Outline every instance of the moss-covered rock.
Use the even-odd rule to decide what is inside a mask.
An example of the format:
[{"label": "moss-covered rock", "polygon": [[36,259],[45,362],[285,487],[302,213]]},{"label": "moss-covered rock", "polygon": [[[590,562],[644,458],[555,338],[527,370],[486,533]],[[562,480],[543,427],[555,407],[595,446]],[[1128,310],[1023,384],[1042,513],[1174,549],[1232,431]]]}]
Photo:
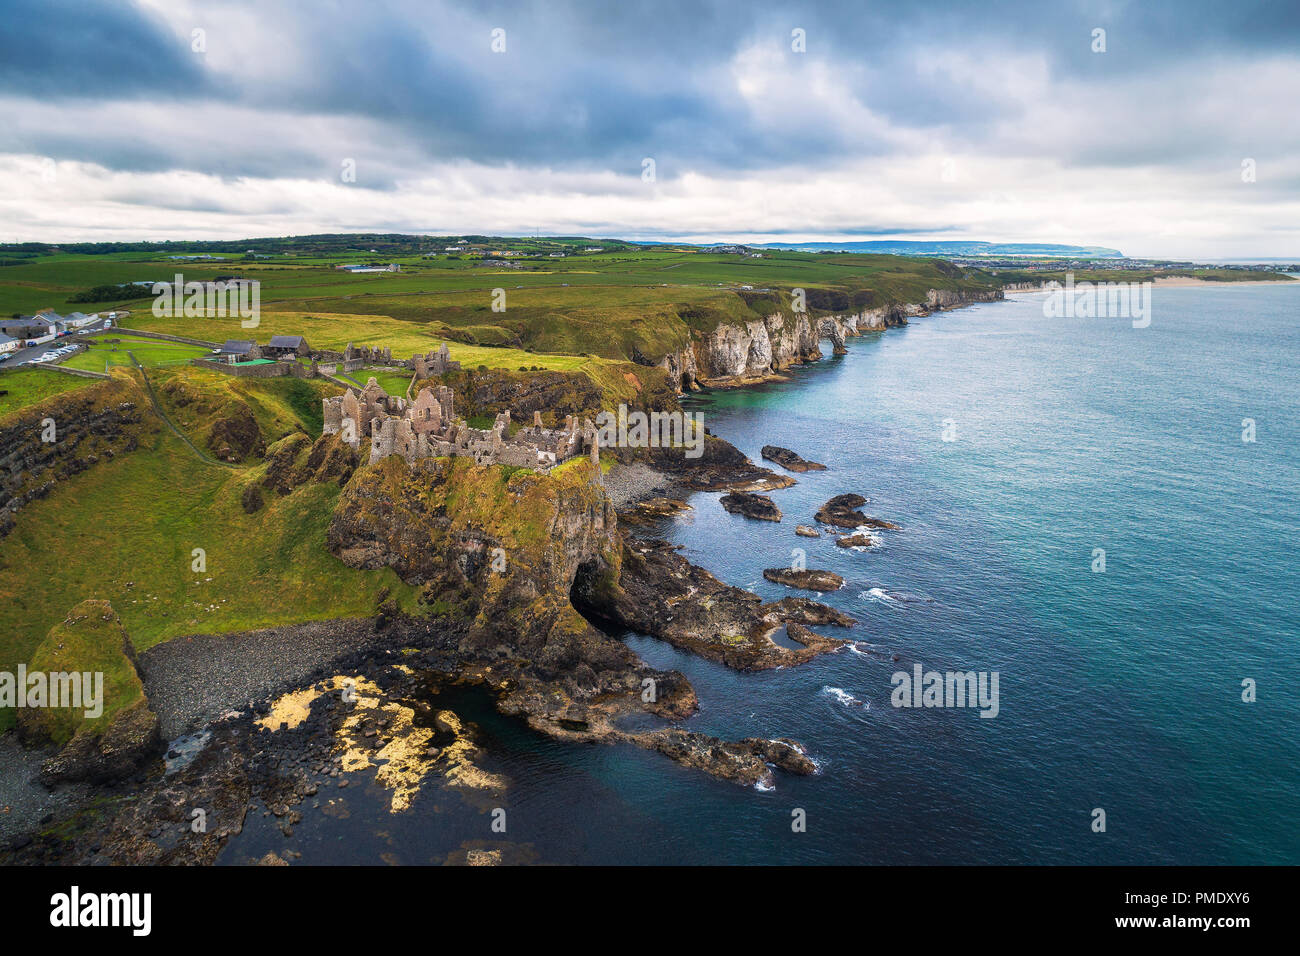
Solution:
[{"label": "moss-covered rock", "polygon": [[[159,745],[159,722],[151,710],[135,665],[135,653],[127,633],[108,601],[86,600],[74,607],[63,622],[54,626],[36,650],[28,666],[28,674],[42,673],[49,687],[44,706],[18,709],[18,728],[23,741],[31,745],[55,745],[62,748],[43,768],[42,775],[47,781],[72,780],[106,781],[130,775]],[[54,675],[79,674],[80,698],[76,706],[52,706]]]},{"label": "moss-covered rock", "polygon": [[266,469],[262,483],[264,487],[286,496],[296,487],[310,479],[308,461],[313,443],[311,438],[302,432],[294,432],[270,445],[265,451]]},{"label": "moss-covered rock", "polygon": [[224,388],[202,387],[211,383],[191,377],[161,377],[156,390],[159,401],[170,417],[220,460],[235,463],[262,456],[266,443],[255,415],[249,405]]}]

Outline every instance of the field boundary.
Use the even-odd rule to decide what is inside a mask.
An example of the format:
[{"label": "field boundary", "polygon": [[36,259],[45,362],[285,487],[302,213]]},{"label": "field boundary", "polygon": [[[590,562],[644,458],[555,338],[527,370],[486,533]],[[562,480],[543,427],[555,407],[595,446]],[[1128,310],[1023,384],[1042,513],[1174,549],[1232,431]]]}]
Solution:
[{"label": "field boundary", "polygon": [[102,335],[110,335],[114,332],[159,340],[210,348],[220,348],[221,344],[192,338],[132,329],[119,326],[114,328],[107,329],[100,333],[93,333],[97,336]]},{"label": "field boundary", "polygon": [[49,363],[30,363],[31,367],[39,368],[54,372],[80,377],[103,380],[111,377],[109,374],[74,368],[61,366]]}]

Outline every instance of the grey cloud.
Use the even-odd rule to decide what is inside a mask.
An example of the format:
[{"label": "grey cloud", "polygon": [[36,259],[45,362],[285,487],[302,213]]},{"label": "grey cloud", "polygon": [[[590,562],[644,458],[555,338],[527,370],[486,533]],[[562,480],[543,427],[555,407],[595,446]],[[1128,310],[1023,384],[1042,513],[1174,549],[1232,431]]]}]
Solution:
[{"label": "grey cloud", "polygon": [[[209,80],[171,30],[137,8],[54,0],[54,16],[33,0],[9,0],[30,29],[10,32],[0,45],[0,92],[46,97],[126,97],[181,102],[187,129],[205,122],[213,103],[233,103],[257,111],[367,119],[386,128],[382,141],[297,141],[294,131],[230,130],[224,150],[196,150],[180,137],[140,139],[129,123],[95,146],[103,162],[115,169],[191,168],[222,175],[334,177],[339,155],[366,157],[373,188],[393,188],[404,164],[443,160],[564,166],[570,169],[636,171],[643,156],[655,156],[664,180],[686,170],[760,169],[794,163],[814,167],[891,150],[891,144],[811,108],[768,121],[739,96],[725,68],[734,55],[756,44],[780,61],[792,97],[814,64],[826,65],[848,93],[896,130],[925,134],[953,144],[986,144],[995,124],[1013,124],[1024,110],[1012,91],[974,94],[932,67],[957,53],[994,64],[1010,52],[1041,54],[1054,80],[1092,79],[1121,90],[1124,76],[1194,69],[1199,50],[1220,57],[1296,50],[1300,15],[1287,4],[1138,3],[1073,3],[1059,7],[1018,1],[959,5],[924,0],[892,7],[844,1],[796,10],[778,2],[604,4],[551,0],[544,4],[348,3],[256,5],[257,36],[225,5],[204,18],[212,48],[247,50],[238,69]],[[71,158],[87,158],[68,137],[0,137],[0,146]],[[1088,52],[1092,25],[1109,30],[1107,55]],[[1084,163],[1106,162],[1106,148],[1086,143],[1074,158]],[[1115,159],[1162,150],[1158,143],[1118,146]],[[789,52],[792,28],[807,30],[808,53]],[[508,53],[490,52],[490,30],[506,29]]]},{"label": "grey cloud", "polygon": [[203,89],[207,81],[190,48],[141,9],[130,4],[85,2],[74,0],[5,0],[0,11],[5,27],[0,33],[0,91],[43,97],[134,97],[167,98],[190,95]]}]

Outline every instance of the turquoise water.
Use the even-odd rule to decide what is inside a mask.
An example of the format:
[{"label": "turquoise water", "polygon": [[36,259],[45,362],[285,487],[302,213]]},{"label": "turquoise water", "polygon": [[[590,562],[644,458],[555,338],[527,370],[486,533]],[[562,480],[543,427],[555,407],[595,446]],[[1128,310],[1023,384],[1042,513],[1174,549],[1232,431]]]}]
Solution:
[{"label": "turquoise water", "polygon": [[[855,615],[868,655],[846,650],[789,670],[741,675],[635,635],[627,641],[651,663],[682,669],[698,689],[702,710],[687,726],[727,737],[788,735],[805,742],[823,770],[811,779],[779,776],[773,793],[742,789],[631,748],[576,747],[540,739],[481,703],[467,705],[488,746],[487,767],[508,776],[509,837],[543,862],[1300,864],[1300,724],[1296,547],[1300,477],[1300,286],[1157,288],[1151,327],[1138,330],[1122,319],[1044,319],[1039,297],[1019,297],[916,320],[906,329],[850,340],[850,354],[801,369],[787,383],[709,395],[693,403],[713,430],[756,459],[763,443],[782,444],[831,467],[772,495],[786,516],[779,526],[726,514],[711,493],[692,496],[693,511],[666,524],[662,532],[722,579],[774,599],[792,592],[762,579],[761,569],[790,563],[792,547],[806,548],[808,567],[837,570],[849,583],[825,600]],[[435,862],[463,840],[489,837],[484,809],[422,796],[405,815],[380,813],[357,787],[347,823],[309,816],[293,839],[305,862],[369,861],[388,851],[402,862]],[[890,675],[920,662],[926,669],[1000,672],[1000,713],[987,720],[971,709],[895,709]],[[854,553],[792,534],[829,496],[848,490],[868,496],[867,512],[902,524],[874,550]],[[1245,678],[1258,682],[1256,703],[1240,699]],[[1106,810],[1106,833],[1092,832],[1093,808]],[[1241,441],[1245,418],[1256,421],[1257,441]],[[806,812],[807,832],[790,830],[795,809]],[[1105,550],[1105,572],[1092,570],[1097,547]],[[946,419],[956,428],[956,441],[941,439]]]}]

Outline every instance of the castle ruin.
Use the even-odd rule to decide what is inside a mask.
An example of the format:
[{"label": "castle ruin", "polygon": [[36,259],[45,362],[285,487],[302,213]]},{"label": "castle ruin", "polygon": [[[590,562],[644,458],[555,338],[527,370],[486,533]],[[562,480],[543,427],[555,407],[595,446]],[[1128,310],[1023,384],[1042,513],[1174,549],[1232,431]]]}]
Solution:
[{"label": "castle ruin", "polygon": [[580,423],[570,414],[561,428],[545,428],[539,412],[534,412],[533,424],[510,432],[511,420],[509,410],[497,414],[491,429],[476,429],[453,414],[454,391],[448,386],[424,387],[413,401],[387,394],[372,376],[362,390],[350,389],[342,395],[323,399],[324,434],[338,434],[356,450],[363,438],[370,438],[370,464],[392,455],[399,455],[409,463],[424,457],[469,456],[479,465],[501,464],[543,471],[585,452],[599,465],[599,444],[596,428],[589,419]]},{"label": "castle ruin", "polygon": [[462,369],[459,361],[450,359],[448,345],[444,342],[437,352],[431,352],[426,355],[414,355],[409,364],[403,363],[413,370],[418,378],[423,379]]}]

